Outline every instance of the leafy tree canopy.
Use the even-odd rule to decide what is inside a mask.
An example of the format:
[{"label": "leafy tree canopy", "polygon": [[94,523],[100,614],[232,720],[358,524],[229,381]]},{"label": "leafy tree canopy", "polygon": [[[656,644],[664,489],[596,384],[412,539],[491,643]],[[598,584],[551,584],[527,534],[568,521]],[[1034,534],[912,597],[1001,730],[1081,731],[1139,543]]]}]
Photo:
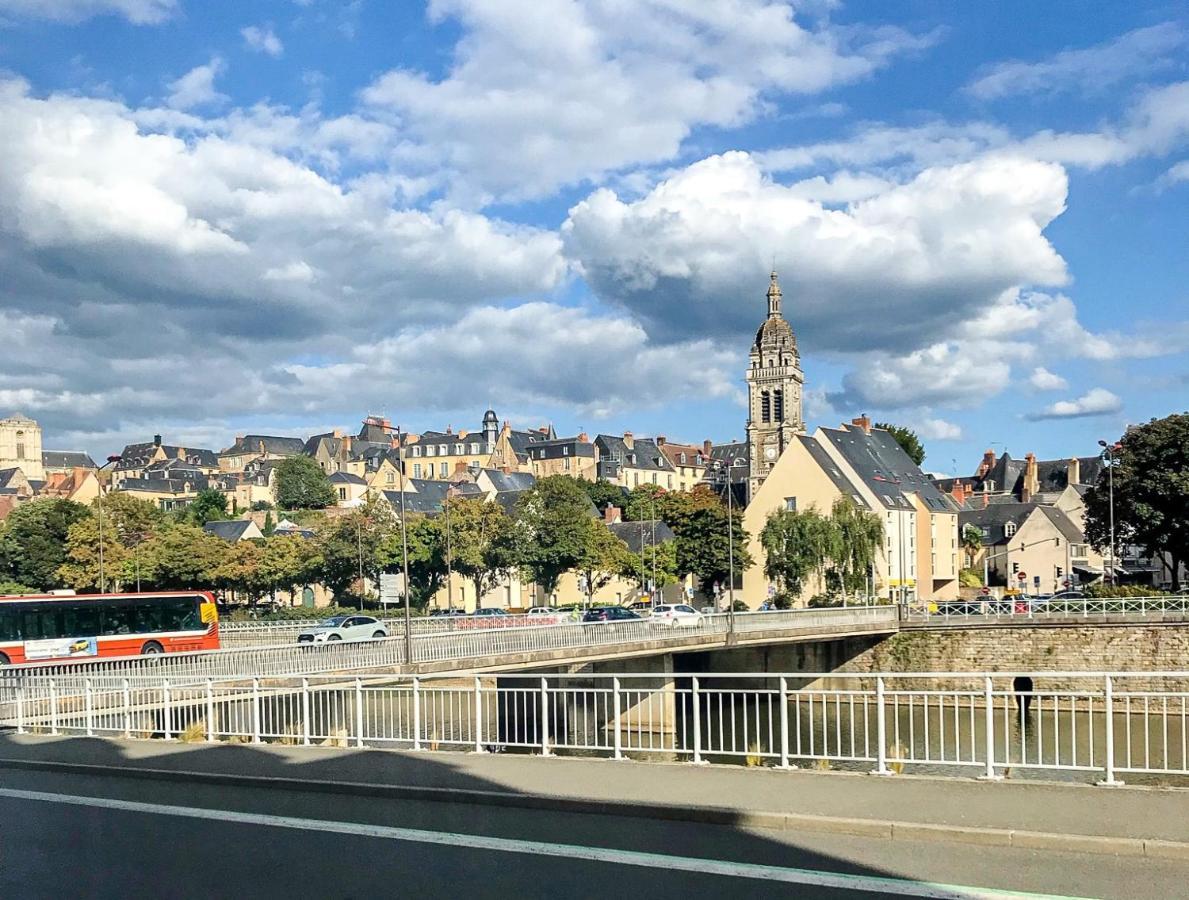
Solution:
[{"label": "leafy tree canopy", "polygon": [[21,504],[11,512],[0,530],[0,577],[41,590],[57,588],[63,585],[58,571],[66,560],[66,541],[71,526],[92,515],[84,505],[65,499],[38,499]]},{"label": "leafy tree canopy", "polygon": [[913,462],[918,466],[922,465],[926,455],[925,447],[915,432],[906,427],[888,423],[875,423],[874,427],[889,432]]},{"label": "leafy tree canopy", "polygon": [[562,575],[575,568],[587,551],[591,533],[589,523],[593,517],[589,495],[575,480],[562,475],[555,475],[538,480],[517,502],[519,553],[520,564],[528,576],[549,594],[554,592]]},{"label": "leafy tree canopy", "polygon": [[321,509],[335,504],[335,494],[327,475],[313,458],[306,456],[293,456],[280,461],[275,468],[275,489],[278,506],[283,509]]},{"label": "leafy tree canopy", "polygon": [[601,479],[593,481],[585,478],[579,478],[575,480],[587,494],[590,499],[600,511],[604,510],[609,506],[623,506],[626,498],[626,492],[622,487]]},{"label": "leafy tree canopy", "polygon": [[201,527],[210,521],[220,521],[228,519],[226,495],[214,488],[208,488],[199,492],[193,501],[181,511],[181,521]]}]

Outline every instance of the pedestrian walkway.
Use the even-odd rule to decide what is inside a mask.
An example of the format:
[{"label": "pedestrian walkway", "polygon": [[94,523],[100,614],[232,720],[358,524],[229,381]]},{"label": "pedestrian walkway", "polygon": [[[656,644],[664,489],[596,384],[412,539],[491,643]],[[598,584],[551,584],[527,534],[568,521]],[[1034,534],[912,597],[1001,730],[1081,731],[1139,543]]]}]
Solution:
[{"label": "pedestrian walkway", "polygon": [[1183,846],[1163,848],[1163,854],[1189,859],[1189,789],[982,781],[906,775],[883,777],[860,774],[587,759],[261,745],[170,744],[152,741],[0,734],[0,779],[4,768],[104,767],[122,776],[263,786],[273,783],[291,790],[337,791],[508,806],[524,806],[762,827],[777,827],[892,837],[890,828],[898,822],[905,837],[987,843],[1007,843],[1010,831],[1114,840],[1085,842],[1106,852],[1144,853],[1139,841],[1172,842]]}]

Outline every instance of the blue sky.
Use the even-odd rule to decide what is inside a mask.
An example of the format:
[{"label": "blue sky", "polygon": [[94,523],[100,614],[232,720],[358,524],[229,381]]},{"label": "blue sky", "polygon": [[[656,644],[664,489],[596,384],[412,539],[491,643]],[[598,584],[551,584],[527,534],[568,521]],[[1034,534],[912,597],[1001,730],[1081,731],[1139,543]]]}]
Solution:
[{"label": "blue sky", "polygon": [[515,424],[722,440],[743,435],[742,370],[774,259],[804,360],[810,423],[831,425],[861,412],[914,427],[925,437],[931,470],[968,472],[987,446],[1049,457],[1086,453],[1130,423],[1186,409],[1189,371],[1189,27],[1181,4],[985,4],[649,0],[576,3],[512,0],[208,2],[189,0],[0,0],[0,326],[8,338],[0,363],[0,412],[19,410],[42,420],[48,446],[107,452],[160,431],[176,443],[222,447],[244,430],[308,434],[382,411],[409,428],[474,427],[488,404]]}]

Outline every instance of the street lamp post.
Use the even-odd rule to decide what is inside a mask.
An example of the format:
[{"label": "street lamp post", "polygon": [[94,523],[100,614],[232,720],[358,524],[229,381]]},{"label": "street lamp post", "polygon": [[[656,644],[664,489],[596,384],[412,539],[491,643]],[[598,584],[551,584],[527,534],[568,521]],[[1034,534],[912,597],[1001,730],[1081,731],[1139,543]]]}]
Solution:
[{"label": "street lamp post", "polygon": [[106,587],[104,561],[103,520],[102,502],[103,490],[102,472],[109,466],[118,463],[122,457],[118,455],[113,455],[108,457],[106,462],[97,471],[97,483],[98,491],[96,501],[96,505],[98,520],[98,545],[99,579],[100,593],[104,593]]},{"label": "street lamp post", "polygon": [[1113,471],[1115,460],[1114,452],[1118,445],[1110,445],[1104,440],[1098,440],[1099,445],[1104,448],[1103,453],[1108,463],[1109,527],[1110,551],[1110,583],[1113,588],[1116,581],[1116,555],[1114,501],[1113,484]]},{"label": "street lamp post", "polygon": [[407,522],[405,500],[406,477],[403,450],[403,440],[399,426],[396,430],[397,439],[398,467],[400,471],[400,507],[402,550],[402,560],[404,596],[405,653],[406,663],[411,666],[413,662],[413,655],[411,627],[411,604],[408,555],[407,532]]},{"label": "street lamp post", "polygon": [[728,632],[733,635],[735,626],[734,591],[734,565],[733,542],[733,492],[731,478],[731,474],[734,468],[746,466],[747,462],[734,458],[726,467],[726,486],[728,502]]}]

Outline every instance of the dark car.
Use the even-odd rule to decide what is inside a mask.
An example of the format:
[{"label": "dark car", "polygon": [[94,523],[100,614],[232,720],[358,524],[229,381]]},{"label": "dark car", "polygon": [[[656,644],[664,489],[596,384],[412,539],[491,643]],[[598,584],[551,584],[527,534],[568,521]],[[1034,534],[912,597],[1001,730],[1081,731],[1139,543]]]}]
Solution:
[{"label": "dark car", "polygon": [[428,616],[433,617],[458,616],[463,616],[467,615],[464,609],[454,608],[445,609],[437,608],[429,611]]},{"label": "dark car", "polygon": [[596,607],[589,610],[582,616],[582,623],[599,623],[631,620],[642,621],[641,616],[631,609],[617,606],[608,606],[606,607]]}]

